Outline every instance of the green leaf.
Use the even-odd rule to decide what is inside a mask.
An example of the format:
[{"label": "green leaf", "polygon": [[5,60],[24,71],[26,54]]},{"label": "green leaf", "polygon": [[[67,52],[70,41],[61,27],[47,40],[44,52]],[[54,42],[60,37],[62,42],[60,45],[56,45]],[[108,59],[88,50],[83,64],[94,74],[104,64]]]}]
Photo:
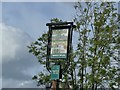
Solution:
[{"label": "green leaf", "polygon": [[101,69],[101,74],[104,75],[106,74],[106,70],[105,69]]},{"label": "green leaf", "polygon": [[32,77],[33,80],[38,79],[38,77],[36,75]]}]

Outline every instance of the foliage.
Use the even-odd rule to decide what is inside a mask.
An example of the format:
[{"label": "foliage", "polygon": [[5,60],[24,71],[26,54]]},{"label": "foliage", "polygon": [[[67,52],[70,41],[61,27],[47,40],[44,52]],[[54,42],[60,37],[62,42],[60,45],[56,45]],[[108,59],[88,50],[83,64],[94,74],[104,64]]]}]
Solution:
[{"label": "foliage", "polygon": [[[118,51],[119,46],[117,43],[119,38],[118,31],[118,24],[119,20],[118,19],[118,15],[115,6],[115,4],[111,2],[102,2],[96,3],[90,2],[87,2],[83,3],[77,3],[75,6],[76,12],[76,16],[74,19],[75,23],[76,21],[77,28],[76,30],[79,34],[79,41],[76,53],[77,54],[79,67],[78,77],[80,77],[80,80],[77,81],[80,82],[81,86],[81,88],[86,88],[84,89],[91,88],[92,88],[92,90],[99,88],[97,87],[107,86],[113,88],[118,86],[118,85],[120,81],[116,82],[116,81],[118,78],[118,67],[113,66],[112,61],[118,63]],[[105,84],[103,85],[104,82],[107,82],[107,85]],[[116,56],[117,60],[115,60],[114,56],[115,58]],[[118,47],[116,50],[115,47]]]},{"label": "foliage", "polygon": [[[43,33],[45,34],[42,34],[42,36],[38,38],[39,39],[34,42],[33,41],[29,47],[28,45],[29,51],[29,52],[33,54],[38,60],[38,61],[41,65],[42,66],[46,67],[46,60],[47,50],[46,52],[47,48],[47,37],[48,37],[47,33]],[[43,85],[44,84],[45,86],[45,83],[49,82],[50,76],[51,75],[47,75],[41,72],[37,75],[33,76],[33,78],[32,79],[37,81],[38,85],[37,83],[37,86]]]}]

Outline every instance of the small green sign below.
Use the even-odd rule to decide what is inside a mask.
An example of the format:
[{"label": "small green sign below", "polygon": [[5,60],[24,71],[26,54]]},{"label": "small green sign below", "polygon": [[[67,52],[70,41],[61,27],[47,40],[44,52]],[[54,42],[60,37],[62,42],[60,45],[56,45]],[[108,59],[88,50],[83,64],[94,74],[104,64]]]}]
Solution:
[{"label": "small green sign below", "polygon": [[51,80],[54,80],[59,79],[60,71],[60,65],[53,65],[51,68]]}]

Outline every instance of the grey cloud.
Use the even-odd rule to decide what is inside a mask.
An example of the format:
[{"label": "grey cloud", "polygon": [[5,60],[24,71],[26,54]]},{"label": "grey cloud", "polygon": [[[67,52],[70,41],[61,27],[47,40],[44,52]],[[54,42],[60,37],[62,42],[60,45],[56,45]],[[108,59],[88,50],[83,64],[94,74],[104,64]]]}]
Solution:
[{"label": "grey cloud", "polygon": [[[3,52],[2,57],[2,87],[8,88],[11,87],[18,88],[20,84],[22,88],[23,87],[29,87],[33,85],[34,87],[36,84],[37,83],[33,83],[31,79],[34,74],[36,74],[42,70],[41,68],[40,70],[40,65],[37,60],[33,55],[28,53],[27,45],[29,45],[32,41],[29,35],[24,32],[20,31],[20,30],[10,26],[7,26],[3,24],[2,27],[3,25],[2,32],[3,32],[2,35],[3,35],[2,40],[2,54]],[[33,68],[32,69],[32,70],[29,69]]]}]

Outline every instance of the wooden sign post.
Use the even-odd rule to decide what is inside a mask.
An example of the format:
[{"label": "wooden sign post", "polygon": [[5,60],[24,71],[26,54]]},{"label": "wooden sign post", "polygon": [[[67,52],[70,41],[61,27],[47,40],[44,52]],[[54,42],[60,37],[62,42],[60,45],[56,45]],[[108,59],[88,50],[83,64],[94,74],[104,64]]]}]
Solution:
[{"label": "wooden sign post", "polygon": [[[47,69],[51,74],[51,80],[53,80],[52,82],[52,86],[53,90],[58,90],[59,86],[59,82],[58,82],[63,73],[66,71],[69,65],[70,61],[69,59],[71,51],[72,38],[72,34],[73,28],[77,27],[74,24],[73,26],[73,22],[60,22],[58,23],[47,23],[46,26],[49,26],[48,37],[47,53],[46,61],[46,65]],[[52,64],[49,63],[53,63],[53,62],[55,63],[51,65],[53,66],[49,66]]]}]

